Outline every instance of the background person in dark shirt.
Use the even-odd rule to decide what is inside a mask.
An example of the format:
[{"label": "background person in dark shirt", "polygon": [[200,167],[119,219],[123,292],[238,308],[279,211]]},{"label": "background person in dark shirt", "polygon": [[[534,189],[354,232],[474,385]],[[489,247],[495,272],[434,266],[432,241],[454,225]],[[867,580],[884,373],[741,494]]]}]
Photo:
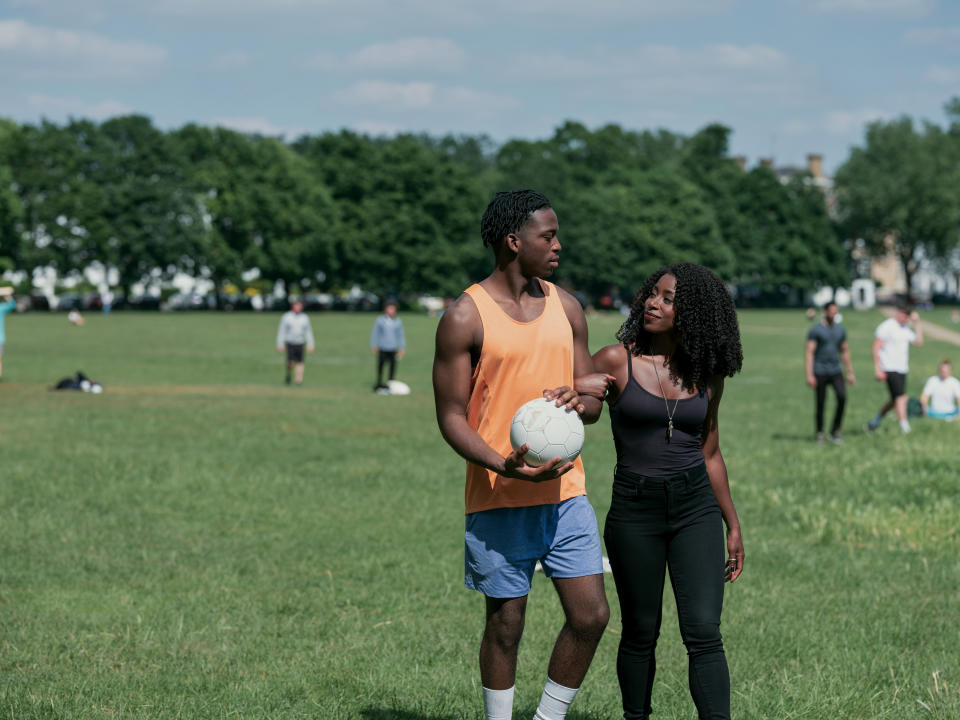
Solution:
[{"label": "background person in dark shirt", "polygon": [[826,439],[823,430],[827,386],[833,386],[837,403],[829,438],[834,443],[842,443],[841,429],[846,397],[846,388],[840,362],[842,358],[846,373],[846,379],[852,386],[856,382],[844,326],[836,322],[839,307],[832,301],[823,306],[823,321],[812,327],[807,334],[805,359],[806,381],[809,386],[815,389],[816,407],[815,414],[817,443],[823,443]]}]

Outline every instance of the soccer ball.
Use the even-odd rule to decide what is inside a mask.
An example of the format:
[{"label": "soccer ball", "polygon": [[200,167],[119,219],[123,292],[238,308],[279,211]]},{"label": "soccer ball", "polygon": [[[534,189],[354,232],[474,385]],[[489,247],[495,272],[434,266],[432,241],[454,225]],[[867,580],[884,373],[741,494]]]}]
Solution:
[{"label": "soccer ball", "polygon": [[563,406],[557,407],[554,400],[543,398],[537,398],[526,403],[519,408],[513,418],[510,430],[511,445],[515,451],[525,443],[529,444],[529,450],[524,456],[525,462],[530,465],[539,466],[557,457],[569,462],[579,456],[584,442],[584,427],[578,413]]},{"label": "soccer ball", "polygon": [[404,382],[397,380],[389,380],[387,384],[388,390],[390,395],[408,395],[411,391],[409,386]]}]

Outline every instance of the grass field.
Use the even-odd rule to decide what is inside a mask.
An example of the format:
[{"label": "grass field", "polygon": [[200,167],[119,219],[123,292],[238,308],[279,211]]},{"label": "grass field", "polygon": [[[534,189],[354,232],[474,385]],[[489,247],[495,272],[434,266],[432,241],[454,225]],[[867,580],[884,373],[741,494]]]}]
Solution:
[{"label": "grass field", "polygon": [[[70,327],[62,315],[9,316],[0,399],[0,718],[342,718],[414,720],[482,717],[476,656],[482,621],[482,597],[462,588],[463,465],[436,432],[430,384],[434,319],[404,315],[410,349],[399,374],[414,390],[409,397],[381,397],[370,392],[374,363],[367,349],[371,315],[327,314],[312,317],[320,350],[309,358],[304,388],[282,386],[282,361],[272,348],[277,315],[91,315],[83,328]],[[721,411],[721,440],[748,550],[744,575],[727,593],[723,625],[737,718],[960,718],[960,425],[917,420],[912,434],[902,438],[890,419],[873,437],[858,430],[884,400],[884,388],[872,379],[870,344],[880,313],[845,313],[859,382],[850,392],[844,447],[813,444],[813,394],[803,383],[804,316],[796,311],[743,313],[745,373],[729,383]],[[517,682],[516,718],[532,717],[561,615],[549,582],[538,574],[532,593]],[[653,704],[658,718],[694,718],[673,600],[667,593]],[[621,717],[614,667],[620,619],[612,579],[606,577],[614,617],[572,713],[572,720]],[[609,505],[613,451],[606,414],[588,434],[584,455],[590,493],[601,523]],[[942,355],[952,355],[960,367],[960,349],[931,341],[913,352],[909,392],[916,395]],[[105,384],[103,396],[48,392],[47,386],[79,369]],[[620,317],[591,318],[591,346],[610,343]]]}]

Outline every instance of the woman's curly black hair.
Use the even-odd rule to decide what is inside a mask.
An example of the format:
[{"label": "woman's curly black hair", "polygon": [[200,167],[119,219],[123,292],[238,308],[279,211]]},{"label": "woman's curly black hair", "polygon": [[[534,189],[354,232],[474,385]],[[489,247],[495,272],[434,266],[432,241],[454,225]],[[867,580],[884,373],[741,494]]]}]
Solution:
[{"label": "woman's curly black hair", "polygon": [[667,273],[676,277],[676,290],[674,298],[676,349],[668,361],[671,376],[680,381],[684,389],[691,393],[703,390],[712,379],[719,377],[731,377],[742,369],[743,358],[738,321],[733,300],[720,278],[707,268],[693,263],[678,263],[662,267],[647,278],[633,300],[628,317],[615,336],[623,343],[631,346],[633,354],[650,353],[652,335],[643,329],[643,317],[646,302],[658,280]]}]

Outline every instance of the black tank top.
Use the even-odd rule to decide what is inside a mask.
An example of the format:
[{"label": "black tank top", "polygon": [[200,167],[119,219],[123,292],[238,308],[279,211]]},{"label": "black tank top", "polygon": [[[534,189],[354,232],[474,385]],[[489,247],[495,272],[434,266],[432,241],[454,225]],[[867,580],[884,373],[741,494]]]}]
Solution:
[{"label": "black tank top", "polygon": [[641,386],[632,374],[632,351],[627,347],[628,367],[628,378],[625,388],[610,408],[611,423],[617,455],[617,470],[648,477],[669,477],[696,467],[704,462],[701,443],[703,428],[709,401],[705,390],[690,398],[668,400],[671,412],[675,406],[672,437],[667,441],[667,412],[663,397],[653,394]]}]

